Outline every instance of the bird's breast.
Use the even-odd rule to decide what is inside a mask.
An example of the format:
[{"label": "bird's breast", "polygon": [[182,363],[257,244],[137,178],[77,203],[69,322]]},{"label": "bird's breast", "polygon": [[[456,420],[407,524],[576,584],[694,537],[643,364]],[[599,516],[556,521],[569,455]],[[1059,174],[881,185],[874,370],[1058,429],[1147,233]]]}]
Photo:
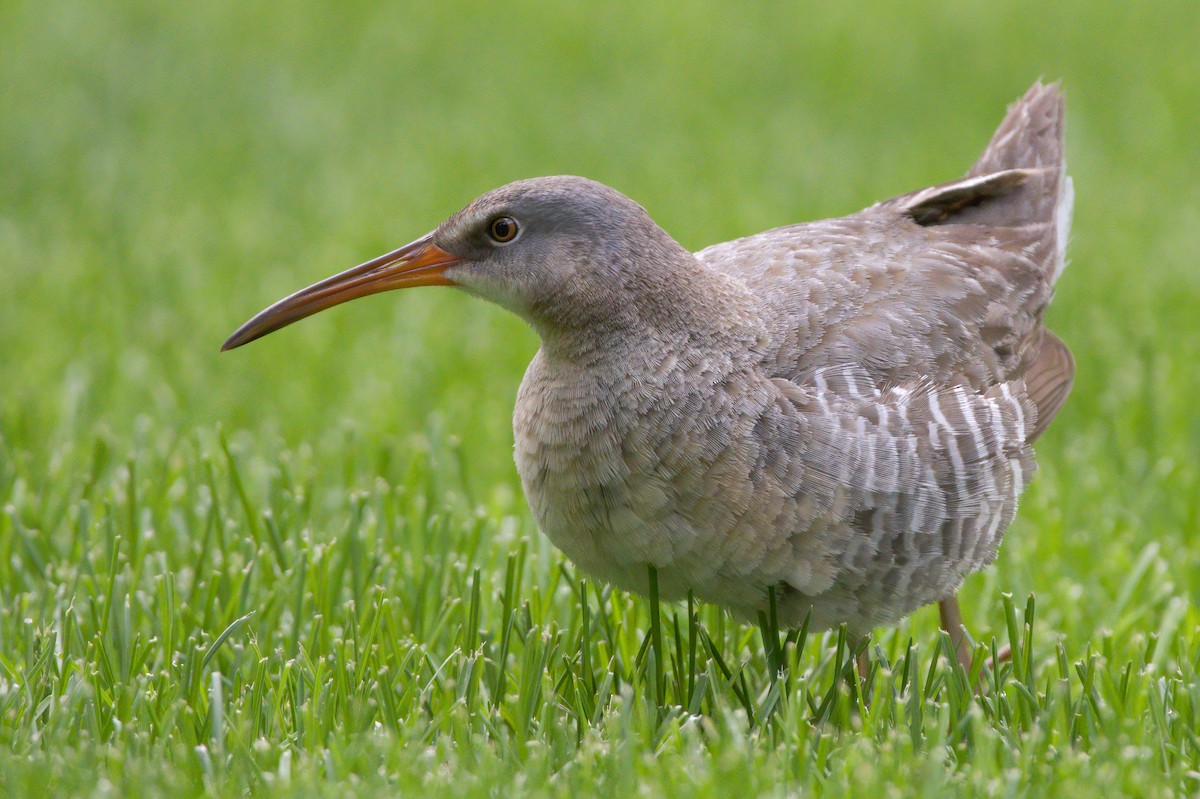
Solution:
[{"label": "bird's breast", "polygon": [[514,413],[515,460],[531,510],[544,534],[584,571],[627,589],[646,592],[647,564],[657,567],[662,596],[680,596],[693,587],[715,599],[712,588],[729,582],[719,574],[729,562],[754,563],[759,557],[724,557],[730,547],[745,547],[735,533],[755,501],[753,428],[767,399],[752,391],[753,379],[736,371],[657,354],[656,366],[619,369],[586,369],[552,362],[539,352],[524,377]]}]

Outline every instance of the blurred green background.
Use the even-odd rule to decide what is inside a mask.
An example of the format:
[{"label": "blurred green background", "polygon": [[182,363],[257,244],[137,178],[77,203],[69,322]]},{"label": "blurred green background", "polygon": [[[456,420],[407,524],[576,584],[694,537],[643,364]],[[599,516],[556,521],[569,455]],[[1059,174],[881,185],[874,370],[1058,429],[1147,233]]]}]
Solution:
[{"label": "blurred green background", "polygon": [[[469,441],[473,484],[514,483],[509,423],[512,397],[537,341],[517,319],[445,288],[378,296],[323,315],[234,353],[218,354],[219,342],[251,313],[298,287],[417,237],[480,192],[521,177],[572,172],[609,183],[643,203],[662,226],[691,248],[795,221],[847,213],[883,197],[956,176],[974,159],[1008,104],[1037,77],[1064,80],[1069,100],[1068,152],[1078,194],[1071,261],[1049,317],[1080,361],[1076,394],[1040,449],[1052,467],[1069,467],[1064,484],[1108,505],[1071,533],[1100,546],[1145,504],[1172,502],[1158,477],[1184,469],[1193,488],[1200,429],[1192,404],[1200,392],[1200,171],[1195,138],[1200,126],[1200,15],[1193,4],[887,3],[857,9],[839,3],[697,4],[356,4],[7,2],[0,7],[0,377],[0,428],[9,449],[37,461],[102,429],[131,440],[143,418],[184,432],[196,426],[248,432],[263,446],[290,446],[351,428],[402,441],[438,412],[449,431]],[[1194,500],[1175,528],[1155,530],[1167,546],[1196,524]],[[1190,546],[1172,561],[1196,579]],[[1055,574],[1088,565],[1054,562]]]},{"label": "blurred green background", "polygon": [[[139,424],[244,431],[266,449],[312,442],[336,449],[348,428],[401,446],[437,412],[447,431],[470,442],[467,470],[473,486],[515,485],[509,421],[513,394],[537,341],[517,319],[447,288],[379,296],[328,313],[234,353],[218,354],[221,340],[253,312],[302,285],[413,239],[485,189],[527,176],[574,172],[611,184],[644,204],[662,226],[691,248],[795,221],[845,214],[884,197],[956,176],[972,162],[1009,104],[1036,78],[1063,79],[1069,99],[1068,153],[1078,192],[1071,261],[1049,317],[1080,360],[1076,394],[1040,449],[1049,471],[1067,467],[1063,485],[1087,497],[1071,522],[1070,539],[1103,545],[1146,506],[1174,503],[1161,477],[1194,488],[1200,343],[1200,171],[1195,132],[1200,129],[1200,14],[1193,3],[882,3],[647,4],[297,3],[7,2],[0,7],[0,428],[8,453],[40,462],[103,429],[120,441],[135,441]],[[1154,533],[1168,547],[1196,528],[1196,502]],[[1199,586],[1195,556],[1187,546],[1171,561]],[[1086,574],[1087,563],[1053,561],[1040,568]]]},{"label": "blurred green background", "polygon": [[[87,2],[0,2],[0,455],[28,475],[70,483],[97,439],[119,454],[223,430],[241,451],[263,461],[302,447],[318,471],[344,471],[340,490],[391,477],[408,452],[429,446],[430,430],[459,439],[465,489],[474,503],[520,493],[511,458],[510,406],[537,340],[515,317],[446,288],[377,296],[323,314],[231,354],[217,352],[222,339],[251,314],[303,285],[414,239],[481,192],[516,178],[572,172],[606,182],[641,202],[661,225],[691,249],[795,221],[849,213],[882,198],[955,177],[970,165],[1011,103],[1038,77],[1063,80],[1068,98],[1068,159],[1078,195],[1070,261],[1048,319],[1079,360],[1075,394],[1038,449],[1043,467],[995,569],[968,585],[968,599],[1038,590],[1049,627],[1086,640],[1115,624],[1161,631],[1198,620],[1189,598],[1199,592],[1200,355],[1200,12],[1195,2],[797,3],[441,3]],[[1133,610],[1124,588],[1135,563],[1146,569]]]}]

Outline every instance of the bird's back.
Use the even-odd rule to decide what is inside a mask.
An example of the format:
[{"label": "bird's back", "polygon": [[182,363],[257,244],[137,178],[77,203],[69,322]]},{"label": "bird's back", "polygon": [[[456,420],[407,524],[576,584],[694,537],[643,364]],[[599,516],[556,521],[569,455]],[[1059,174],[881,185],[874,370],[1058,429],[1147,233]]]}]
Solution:
[{"label": "bird's back", "polygon": [[1041,324],[1063,264],[1072,206],[1072,189],[1063,158],[1063,98],[1057,85],[1036,85],[1011,107],[987,148],[965,178],[884,201],[851,216],[780,228],[707,248],[696,255],[708,266],[739,278],[759,298],[772,339],[765,360],[777,376],[803,384],[816,369],[857,363],[881,385],[924,379],[943,385],[964,385],[978,390],[1023,377],[1039,413],[1039,434],[1065,400],[1075,368],[1068,349]]}]

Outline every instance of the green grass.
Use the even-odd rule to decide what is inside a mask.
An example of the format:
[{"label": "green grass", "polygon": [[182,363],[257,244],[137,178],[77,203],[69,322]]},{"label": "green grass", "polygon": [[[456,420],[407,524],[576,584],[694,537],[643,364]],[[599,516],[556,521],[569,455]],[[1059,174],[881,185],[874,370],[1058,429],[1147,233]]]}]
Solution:
[{"label": "green grass", "polygon": [[[1200,414],[1200,177],[1194,153],[1200,106],[1195,54],[1200,22],[1190,3],[879,3],[865,10],[834,4],[580,6],[548,3],[380,5],[15,2],[0,11],[0,795],[455,795],[1141,795],[1200,791]],[[849,676],[844,637],[737,623],[714,607],[655,604],[587,581],[536,533],[511,463],[511,400],[537,340],[515,318],[453,291],[429,289],[362,300],[222,356],[217,346],[248,315],[293,289],[416,237],[481,191],[519,177],[567,172],[604,180],[634,197],[691,248],[797,220],[847,213],[883,197],[958,175],[974,159],[1008,104],[1037,77],[1064,78],[1069,98],[1068,149],[1078,195],[1071,262],[1048,320],[1078,356],[1076,394],[1038,448],[1041,468],[995,567],[968,581],[963,606],[982,651],[1011,643],[1016,657],[994,672],[963,674],[948,659],[931,610],[875,637],[866,696]]]}]

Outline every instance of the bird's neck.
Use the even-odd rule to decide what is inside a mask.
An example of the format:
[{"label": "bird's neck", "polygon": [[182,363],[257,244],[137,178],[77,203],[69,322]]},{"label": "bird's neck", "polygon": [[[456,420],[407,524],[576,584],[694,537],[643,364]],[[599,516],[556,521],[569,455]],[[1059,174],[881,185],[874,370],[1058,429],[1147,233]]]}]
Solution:
[{"label": "bird's neck", "polygon": [[621,269],[628,282],[619,287],[620,293],[596,292],[590,297],[572,297],[567,313],[546,315],[532,322],[542,341],[543,356],[547,361],[569,363],[577,366],[619,368],[624,364],[709,354],[716,363],[734,355],[738,361],[755,357],[765,336],[755,299],[743,283],[730,276],[713,271],[680,247],[678,252],[661,254],[652,270]]}]

